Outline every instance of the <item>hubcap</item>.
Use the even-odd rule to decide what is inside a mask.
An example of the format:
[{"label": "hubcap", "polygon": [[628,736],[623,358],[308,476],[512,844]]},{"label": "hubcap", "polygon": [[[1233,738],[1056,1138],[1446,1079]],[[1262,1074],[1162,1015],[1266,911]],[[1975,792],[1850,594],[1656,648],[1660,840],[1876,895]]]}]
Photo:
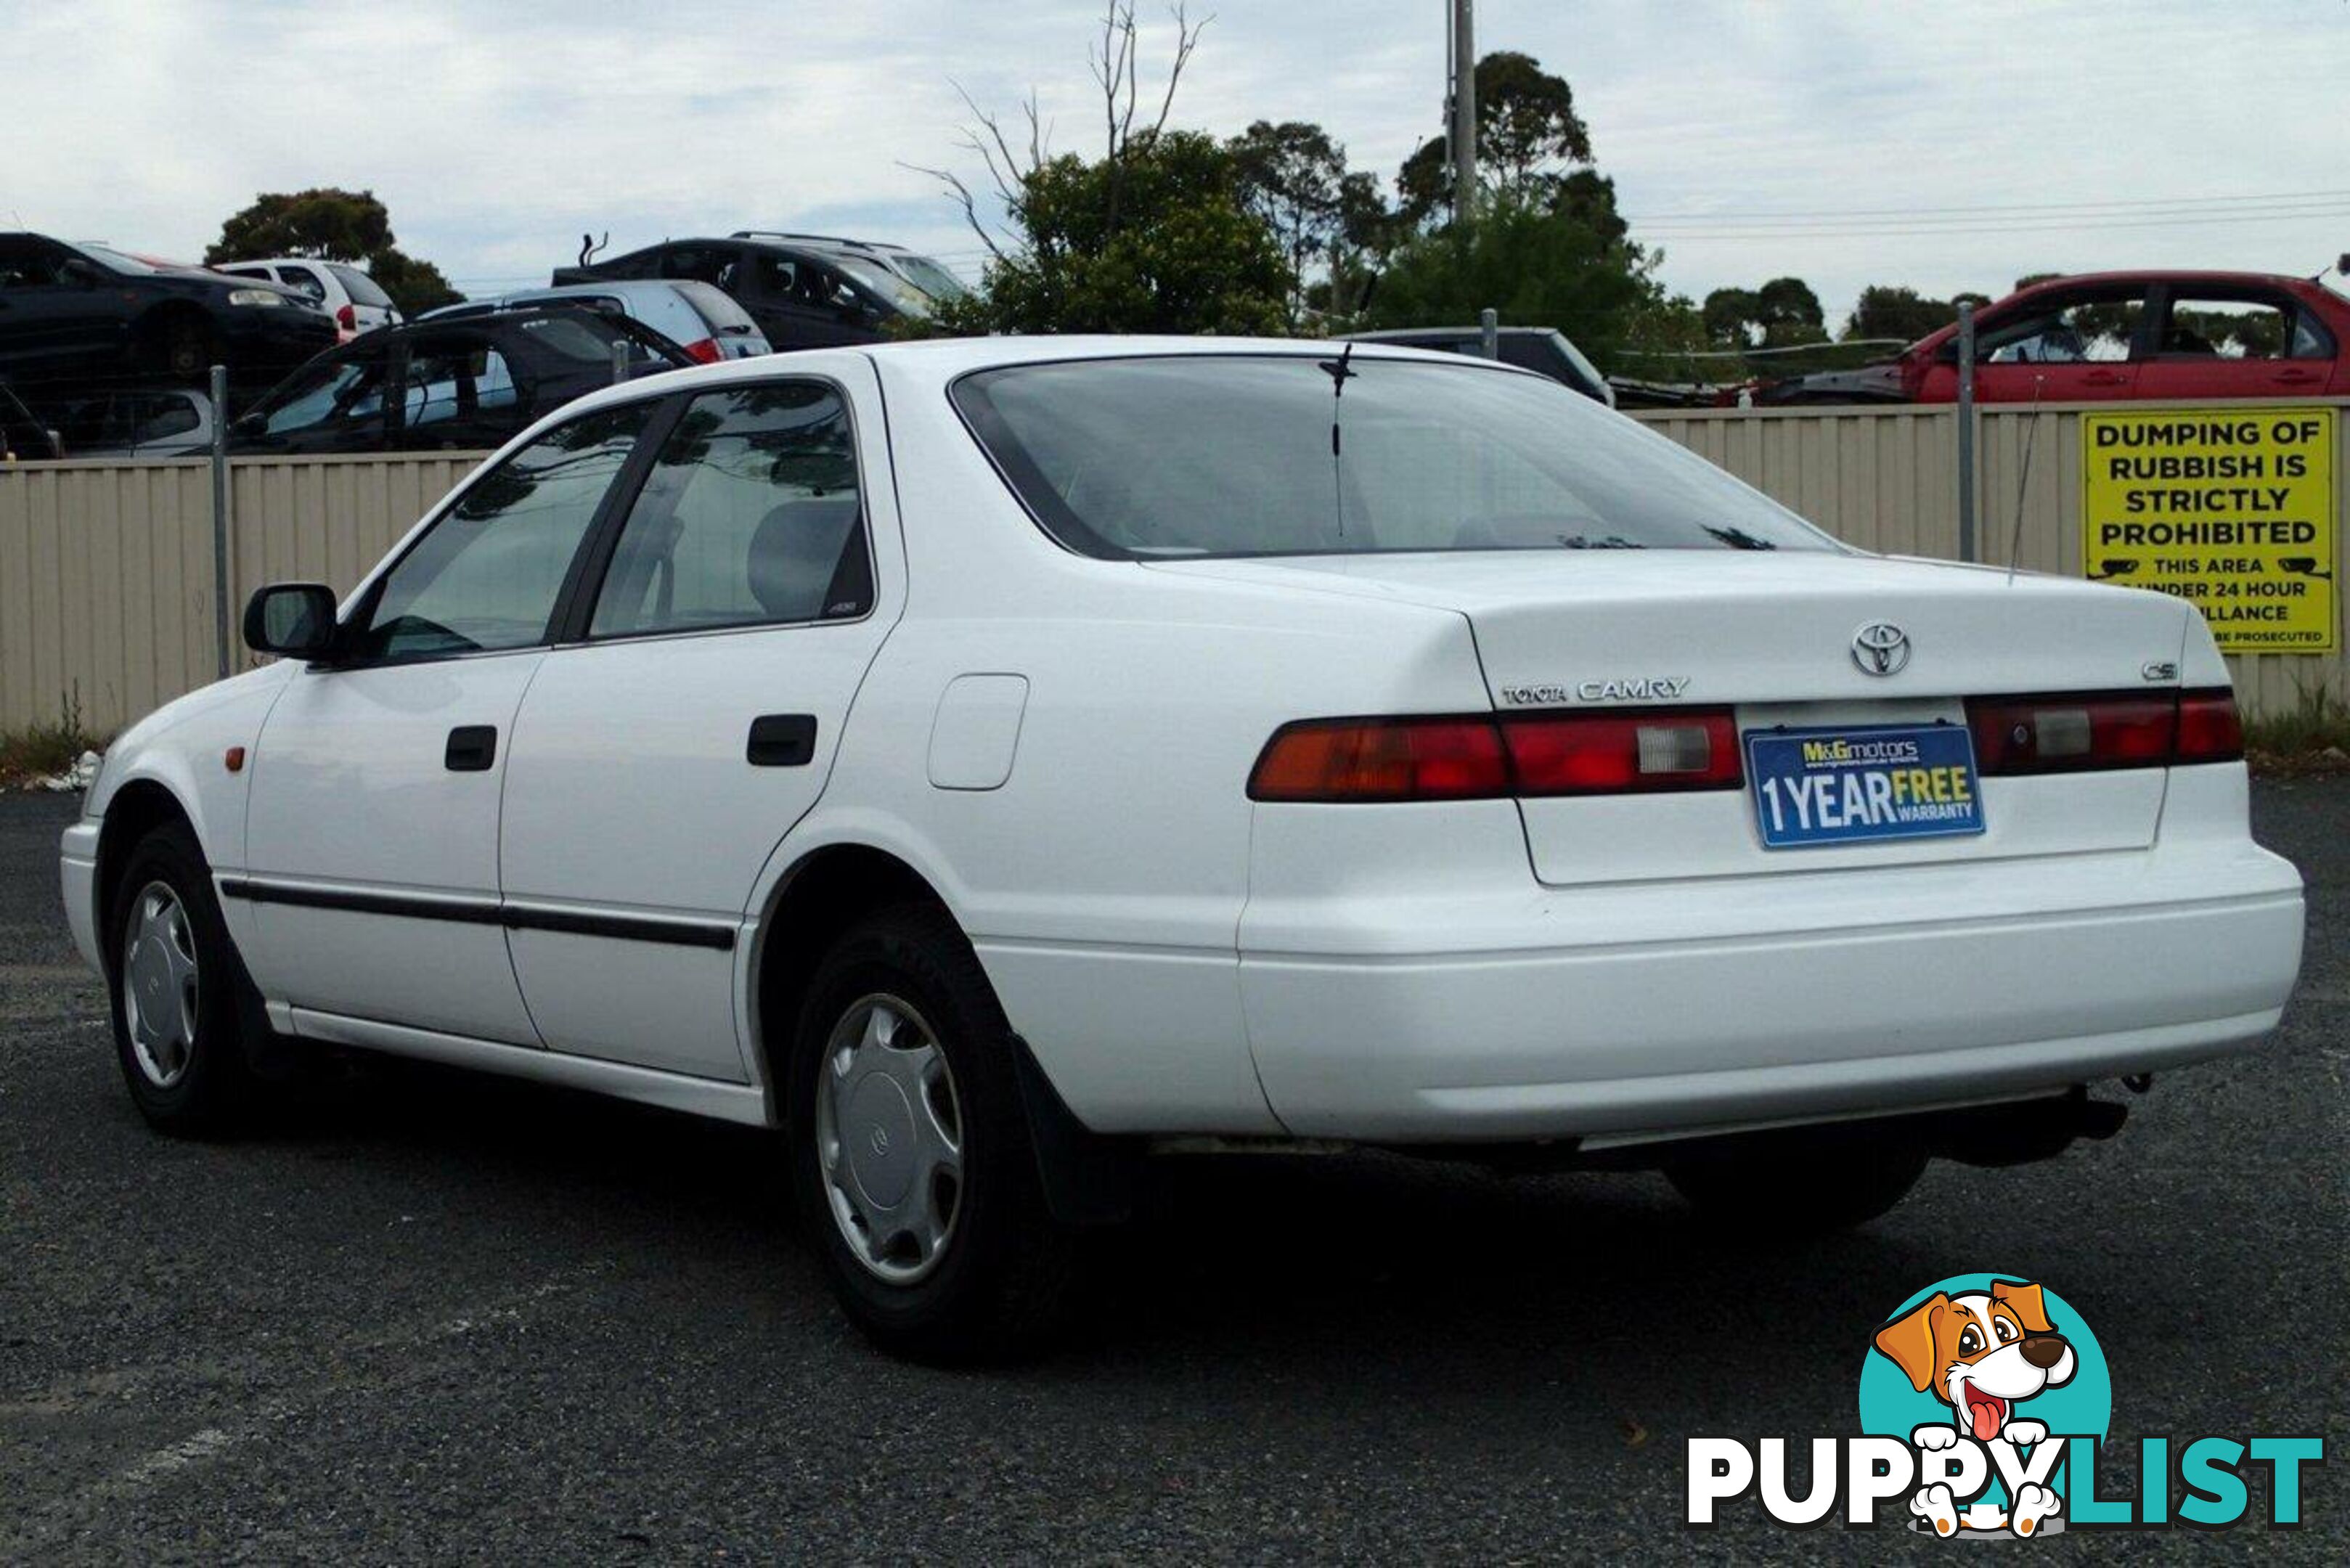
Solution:
[{"label": "hubcap", "polygon": [[929,1026],[910,1003],[879,992],[860,999],[845,1011],[828,1038],[816,1097],[816,1148],[831,1214],[850,1251],[869,1272],[893,1284],[909,1284],[929,1274],[943,1255],[962,1204],[964,1127],[951,1071]]},{"label": "hubcap", "polygon": [[126,1021],[135,1059],[144,1076],[158,1088],[171,1088],[184,1075],[195,1048],[198,1000],[198,968],[193,940],[183,905],[170,885],[156,880],[137,894],[127,934],[120,975]]}]

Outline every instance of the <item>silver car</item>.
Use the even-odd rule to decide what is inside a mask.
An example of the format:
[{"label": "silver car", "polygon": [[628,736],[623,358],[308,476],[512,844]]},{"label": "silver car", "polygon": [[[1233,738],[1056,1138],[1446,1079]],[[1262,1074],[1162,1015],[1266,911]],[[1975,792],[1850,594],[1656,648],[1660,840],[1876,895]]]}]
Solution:
[{"label": "silver car", "polygon": [[420,319],[440,319],[484,315],[502,310],[570,303],[623,313],[673,340],[695,360],[705,363],[762,356],[774,350],[754,322],[731,296],[712,284],[688,279],[639,280],[610,279],[593,283],[541,287],[440,307]]}]

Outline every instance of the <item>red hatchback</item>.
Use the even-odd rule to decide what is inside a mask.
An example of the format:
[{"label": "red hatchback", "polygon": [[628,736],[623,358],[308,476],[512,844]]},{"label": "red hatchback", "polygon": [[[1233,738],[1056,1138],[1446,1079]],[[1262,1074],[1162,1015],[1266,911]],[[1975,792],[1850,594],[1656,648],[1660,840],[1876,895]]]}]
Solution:
[{"label": "red hatchback", "polygon": [[[2246,273],[2169,271],[2081,275],[2041,282],[1980,309],[1976,315],[1976,397],[1985,402],[2262,398],[2350,394],[2350,300],[2307,278]],[[1851,371],[1824,373],[1781,384],[1763,396],[1764,402],[1955,401],[1959,389],[1956,324],[1924,337],[1891,360]]]}]

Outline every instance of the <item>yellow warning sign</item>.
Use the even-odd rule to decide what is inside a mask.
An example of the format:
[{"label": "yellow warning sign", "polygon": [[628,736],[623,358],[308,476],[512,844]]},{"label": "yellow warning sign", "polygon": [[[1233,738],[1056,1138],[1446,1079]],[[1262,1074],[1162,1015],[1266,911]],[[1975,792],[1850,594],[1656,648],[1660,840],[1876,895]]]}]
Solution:
[{"label": "yellow warning sign", "polygon": [[2198,606],[2223,652],[2322,653],[2335,649],[2336,409],[2325,407],[2100,411],[2083,414],[2084,564],[2089,577],[2165,591]]}]

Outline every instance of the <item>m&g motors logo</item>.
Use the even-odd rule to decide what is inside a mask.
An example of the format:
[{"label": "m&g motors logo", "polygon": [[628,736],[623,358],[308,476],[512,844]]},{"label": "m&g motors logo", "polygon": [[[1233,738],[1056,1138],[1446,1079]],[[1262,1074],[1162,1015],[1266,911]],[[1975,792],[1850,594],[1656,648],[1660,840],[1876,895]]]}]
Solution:
[{"label": "m&g motors logo", "polygon": [[1849,1529],[1895,1523],[1932,1537],[2027,1539],[2071,1531],[2235,1527],[2251,1514],[2247,1467],[2269,1471],[2267,1525],[2285,1529],[2301,1523],[2301,1466],[2323,1462],[2321,1437],[2146,1437],[2137,1441],[2135,1465],[2118,1446],[2106,1446],[2113,1397],[2104,1353],[2087,1325],[2059,1295],[2036,1282],[1982,1274],[1946,1279],[1908,1299],[1874,1333],[1860,1372],[1860,1436],[1808,1438],[1807,1477],[1798,1482],[1786,1438],[1698,1437],[1688,1440],[1685,1525],[1711,1528],[1725,1506],[1754,1504],[1769,1521],[1801,1529],[1839,1521]]}]

